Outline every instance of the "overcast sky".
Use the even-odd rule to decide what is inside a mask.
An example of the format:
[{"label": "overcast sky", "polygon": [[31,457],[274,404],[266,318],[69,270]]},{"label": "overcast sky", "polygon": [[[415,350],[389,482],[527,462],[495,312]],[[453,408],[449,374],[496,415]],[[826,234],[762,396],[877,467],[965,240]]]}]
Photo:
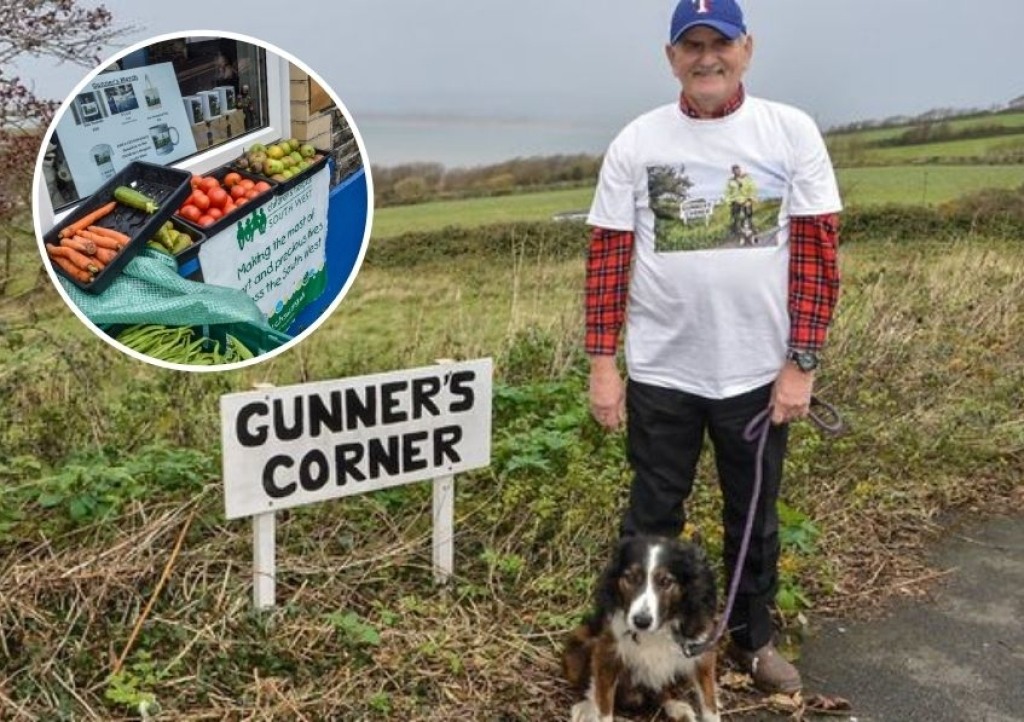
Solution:
[{"label": "overcast sky", "polygon": [[[165,33],[220,29],[249,35],[286,50],[317,71],[339,95],[365,136],[373,125],[398,116],[446,115],[586,123],[607,130],[609,139],[631,117],[674,98],[678,90],[662,52],[674,3],[670,0],[521,0],[501,3],[484,0],[336,0],[332,3],[249,0],[243,3],[191,0],[153,3],[130,0],[104,0],[119,26],[137,26],[121,40],[125,46]],[[990,0],[984,3],[949,0],[747,0],[743,4],[756,49],[747,81],[749,92],[807,109],[823,128],[850,121],[916,113],[937,107],[990,107],[1024,94],[1020,34],[1024,26],[1024,0]],[[20,69],[42,95],[63,99],[86,73],[82,68],[25,62]]]}]

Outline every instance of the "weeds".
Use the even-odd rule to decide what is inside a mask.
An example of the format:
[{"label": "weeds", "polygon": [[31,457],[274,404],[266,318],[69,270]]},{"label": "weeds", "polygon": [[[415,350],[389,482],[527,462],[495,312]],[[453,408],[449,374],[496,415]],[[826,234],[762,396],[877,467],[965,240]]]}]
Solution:
[{"label": "weeds", "polygon": [[[174,374],[128,363],[85,335],[73,357],[31,324],[0,333],[1,440],[6,453],[0,463],[0,717],[16,719],[139,719],[142,703],[154,719],[519,720],[561,719],[570,702],[556,662],[562,636],[590,606],[593,583],[616,533],[630,478],[621,434],[606,434],[588,417],[585,361],[578,352],[583,240],[562,229],[490,230],[480,242],[464,232],[375,245],[349,299],[303,346],[301,364],[289,352],[247,371],[213,375]],[[793,427],[781,507],[783,554],[778,605],[789,622],[883,600],[897,579],[923,579],[920,550],[944,510],[1007,504],[1024,473],[1024,263],[1018,242],[958,234],[951,240],[911,241],[879,220],[872,239],[846,231],[843,294],[818,391],[842,410],[852,430],[840,439],[823,439],[804,425]],[[278,606],[266,616],[251,612],[251,534],[248,522],[222,520],[216,397],[263,380],[278,384],[416,365],[465,354],[490,355],[496,360],[492,466],[456,480],[455,576],[449,588],[434,587],[430,565],[430,493],[421,485],[282,512],[278,530]],[[718,486],[705,454],[689,511],[714,561],[721,557]],[[111,667],[151,598],[155,601],[118,676]],[[177,558],[171,548],[192,512],[196,515]],[[409,298],[421,296],[433,300],[423,312],[410,310]],[[73,380],[91,379],[88,396]]]}]

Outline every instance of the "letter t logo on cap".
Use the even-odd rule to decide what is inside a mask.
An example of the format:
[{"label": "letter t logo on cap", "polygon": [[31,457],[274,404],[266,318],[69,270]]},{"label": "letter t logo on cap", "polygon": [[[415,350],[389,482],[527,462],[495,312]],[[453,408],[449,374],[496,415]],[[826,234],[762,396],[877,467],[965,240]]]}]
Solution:
[{"label": "letter t logo on cap", "polygon": [[710,10],[709,4],[710,0],[693,0],[693,2],[696,7],[696,12],[699,14],[707,14]]}]

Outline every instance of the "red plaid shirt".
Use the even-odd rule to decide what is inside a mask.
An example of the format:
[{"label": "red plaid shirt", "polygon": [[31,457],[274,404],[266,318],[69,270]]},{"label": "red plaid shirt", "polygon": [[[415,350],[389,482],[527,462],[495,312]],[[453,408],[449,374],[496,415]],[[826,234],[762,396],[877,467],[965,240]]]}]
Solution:
[{"label": "red plaid shirt", "polygon": [[[838,214],[790,217],[789,243],[790,247],[788,304],[790,319],[789,347],[796,349],[819,351],[824,345],[839,293],[838,248]],[[630,271],[634,249],[633,232],[593,228],[587,258],[585,294],[586,352],[591,355],[615,355],[625,318]],[[735,111],[743,102],[744,92],[742,86],[737,95],[713,116],[718,117]],[[684,113],[693,117],[704,117],[681,96],[680,106]]]}]

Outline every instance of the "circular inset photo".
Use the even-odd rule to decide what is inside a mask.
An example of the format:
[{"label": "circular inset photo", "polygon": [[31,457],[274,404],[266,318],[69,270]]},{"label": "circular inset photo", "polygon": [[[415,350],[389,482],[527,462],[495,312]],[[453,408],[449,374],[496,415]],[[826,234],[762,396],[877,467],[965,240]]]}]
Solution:
[{"label": "circular inset photo", "polygon": [[141,360],[179,370],[227,370],[263,361],[298,343],[335,309],[355,278],[365,252],[372,221],[372,181],[359,132],[339,97],[309,68],[283,50],[245,35],[205,31],[153,38],[119,53],[85,78],[62,105],[44,139],[34,175],[33,214],[40,250],[55,285],[68,305],[99,337]]}]

